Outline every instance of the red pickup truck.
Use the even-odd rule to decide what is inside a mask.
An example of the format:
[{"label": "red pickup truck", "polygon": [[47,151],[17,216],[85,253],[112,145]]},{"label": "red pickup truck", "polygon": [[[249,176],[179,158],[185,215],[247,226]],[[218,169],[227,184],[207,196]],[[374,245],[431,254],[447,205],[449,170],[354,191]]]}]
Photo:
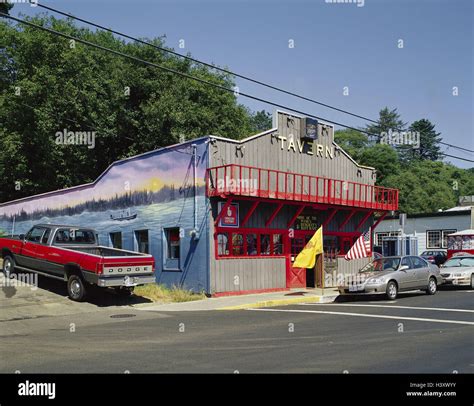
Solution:
[{"label": "red pickup truck", "polygon": [[98,245],[96,232],[91,229],[71,226],[44,224],[39,224],[30,229],[26,235],[21,235],[17,238],[0,238],[0,252],[3,259],[3,273],[8,277],[16,270],[34,272],[49,277],[67,281],[67,289],[69,297],[73,300],[80,301],[84,300],[89,288],[93,285],[100,287],[114,287],[119,294],[130,295],[134,286],[155,282],[154,267],[154,260],[151,255],[107,247]]}]

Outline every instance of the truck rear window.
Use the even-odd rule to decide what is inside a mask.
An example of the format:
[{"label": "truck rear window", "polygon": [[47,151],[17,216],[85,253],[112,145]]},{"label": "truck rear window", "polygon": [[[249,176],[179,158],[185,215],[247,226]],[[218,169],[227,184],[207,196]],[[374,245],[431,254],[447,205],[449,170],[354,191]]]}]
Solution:
[{"label": "truck rear window", "polygon": [[93,245],[96,243],[95,238],[94,232],[92,230],[72,229],[59,229],[56,234],[54,241],[55,244],[89,244]]}]

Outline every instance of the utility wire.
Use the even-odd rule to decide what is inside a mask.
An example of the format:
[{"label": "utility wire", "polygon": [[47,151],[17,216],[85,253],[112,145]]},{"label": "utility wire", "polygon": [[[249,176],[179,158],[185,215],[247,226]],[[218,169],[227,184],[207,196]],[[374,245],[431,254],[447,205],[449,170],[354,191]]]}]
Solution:
[{"label": "utility wire", "polygon": [[[104,51],[154,67],[198,82],[235,94],[235,90],[231,89],[219,84],[210,82],[206,80],[161,65],[115,50],[91,42],[74,36],[57,31],[53,29],[38,25],[28,21],[20,19],[4,13],[0,11],[0,16],[7,18],[37,29],[65,38],[76,41],[85,45]],[[238,95],[277,107],[285,110],[289,110],[301,115],[314,118],[320,120],[329,122],[336,125],[362,132],[368,135],[379,136],[378,134],[374,134],[367,131],[358,129],[335,121],[330,120],[302,111],[264,99],[249,94],[238,92]],[[469,160],[442,153],[439,153],[445,156],[448,156],[470,162],[474,162],[474,160]]]},{"label": "utility wire", "polygon": [[[322,102],[284,89],[261,81],[220,67],[174,51],[164,47],[156,45],[138,38],[129,35],[98,24],[93,22],[45,5],[37,3],[38,6],[61,15],[71,18],[84,23],[142,44],[152,47],[163,52],[169,53],[179,57],[224,73],[229,74],[276,91],[296,97],[309,102],[323,106],[330,109],[380,125],[379,121],[357,114],[351,112]],[[474,150],[471,150],[448,143],[440,141],[440,144],[466,151],[474,153]],[[395,129],[398,131],[404,131],[401,129]],[[381,136],[377,134],[376,137],[380,138]]]}]

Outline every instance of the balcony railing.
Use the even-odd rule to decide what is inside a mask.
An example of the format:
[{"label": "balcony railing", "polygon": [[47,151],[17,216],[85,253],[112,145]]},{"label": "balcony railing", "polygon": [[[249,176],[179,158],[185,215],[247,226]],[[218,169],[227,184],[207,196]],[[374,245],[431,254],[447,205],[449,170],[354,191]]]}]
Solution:
[{"label": "balcony railing", "polygon": [[225,165],[207,169],[207,193],[209,197],[231,195],[275,199],[348,206],[381,210],[398,210],[398,190],[354,182],[339,180],[316,176],[299,174],[275,170],[259,168],[234,164]]}]

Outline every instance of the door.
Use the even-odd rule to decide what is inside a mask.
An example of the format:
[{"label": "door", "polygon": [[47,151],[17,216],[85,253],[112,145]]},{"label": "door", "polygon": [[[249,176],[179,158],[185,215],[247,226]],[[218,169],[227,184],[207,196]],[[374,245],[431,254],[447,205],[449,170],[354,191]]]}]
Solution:
[{"label": "door", "polygon": [[315,287],[315,268],[310,269],[302,268],[294,268],[293,263],[297,256],[303,249],[314,233],[311,231],[309,232],[295,231],[294,237],[289,239],[290,249],[290,253],[287,257],[287,288],[294,288]]},{"label": "door", "polygon": [[426,288],[428,284],[429,274],[430,272],[428,263],[424,260],[415,256],[410,257],[412,262],[415,275],[415,282],[414,287],[419,288]]},{"label": "door", "polygon": [[403,257],[401,261],[400,267],[403,266],[408,266],[408,269],[404,270],[397,270],[398,278],[399,290],[407,290],[415,288],[416,284],[416,274],[410,257]]},{"label": "door", "polygon": [[37,249],[46,230],[46,228],[40,227],[34,227],[26,234],[24,244],[22,248],[21,255],[17,259],[19,265],[28,268],[36,270],[40,270],[40,261],[37,257]]}]

